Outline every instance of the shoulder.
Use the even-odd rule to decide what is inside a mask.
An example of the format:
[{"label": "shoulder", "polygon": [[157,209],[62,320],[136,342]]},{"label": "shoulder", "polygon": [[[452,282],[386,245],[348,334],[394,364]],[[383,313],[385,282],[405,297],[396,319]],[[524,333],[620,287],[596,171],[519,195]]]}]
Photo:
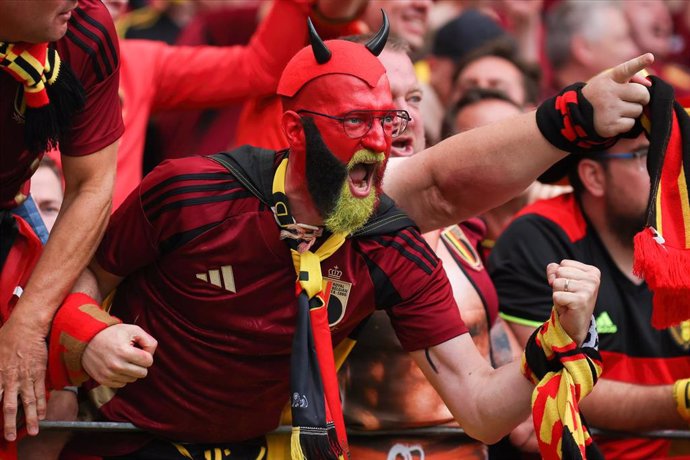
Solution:
[{"label": "shoulder", "polygon": [[386,272],[392,274],[409,273],[409,269],[405,270],[404,266],[408,266],[412,272],[422,272],[429,276],[439,267],[439,259],[416,228],[411,226],[389,233],[367,237],[358,240],[358,244],[369,257]]},{"label": "shoulder", "polygon": [[587,234],[587,223],[573,194],[569,193],[551,199],[538,201],[526,207],[516,215],[515,220],[509,226],[507,230],[511,228],[511,233],[520,230],[525,231],[530,228],[541,228],[546,226],[557,229],[563,232],[572,243],[579,241]]},{"label": "shoulder", "polygon": [[143,179],[139,190],[141,206],[148,220],[152,223],[163,217],[173,218],[200,211],[203,207],[206,213],[211,213],[220,221],[225,219],[229,203],[239,200],[250,199],[254,196],[230,173],[222,166],[209,158],[200,156],[195,156],[164,161]]},{"label": "shoulder", "polygon": [[106,7],[98,0],[80,0],[79,6],[72,14],[66,35],[56,43],[59,55],[67,61],[85,85],[97,83],[116,73],[119,66],[119,44],[112,19]]}]

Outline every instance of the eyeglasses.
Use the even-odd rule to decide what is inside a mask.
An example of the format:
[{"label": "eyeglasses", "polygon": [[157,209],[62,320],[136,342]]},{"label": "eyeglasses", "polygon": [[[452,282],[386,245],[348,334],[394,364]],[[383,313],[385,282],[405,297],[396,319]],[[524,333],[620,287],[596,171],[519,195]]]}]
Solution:
[{"label": "eyeglasses", "polygon": [[648,147],[643,147],[631,152],[611,153],[607,153],[595,155],[597,159],[620,159],[624,160],[631,159],[635,159],[638,165],[641,169],[646,169],[646,164],[648,153]]},{"label": "eyeglasses", "polygon": [[335,116],[307,110],[298,110],[297,113],[301,113],[320,116],[334,120],[339,121],[348,137],[355,139],[360,138],[367,134],[370,130],[373,124],[374,119],[378,119],[385,133],[393,138],[396,138],[405,132],[407,125],[411,118],[408,112],[404,110],[385,110],[381,111],[371,110],[352,111],[347,113],[342,116]]}]

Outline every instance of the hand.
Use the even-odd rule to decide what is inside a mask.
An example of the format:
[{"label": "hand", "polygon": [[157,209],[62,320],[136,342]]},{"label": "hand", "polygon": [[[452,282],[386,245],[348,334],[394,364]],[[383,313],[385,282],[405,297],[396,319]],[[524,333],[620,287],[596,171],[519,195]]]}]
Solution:
[{"label": "hand", "polygon": [[153,364],[153,358],[158,342],[151,336],[138,326],[129,324],[119,324],[108,327],[96,335],[88,344],[82,357],[82,366],[87,373],[100,384],[113,388],[120,388],[141,378],[146,377],[148,368]]},{"label": "hand", "polygon": [[530,22],[539,20],[541,16],[543,8],[543,0],[503,0],[500,4],[501,10],[502,10],[512,26],[517,27],[523,26]]},{"label": "hand", "polygon": [[522,452],[535,453],[539,452],[538,442],[535,434],[534,425],[532,415],[519,425],[510,433],[509,438],[512,444]]},{"label": "hand", "polygon": [[566,332],[578,345],[582,344],[588,332],[590,322],[597,296],[600,280],[600,272],[596,267],[572,260],[563,260],[560,264],[552,263],[547,266],[547,279],[553,290],[553,302],[559,316],[560,323]]},{"label": "hand", "polygon": [[6,440],[13,442],[16,438],[16,429],[18,406],[18,397],[21,401],[27,430],[30,435],[38,435],[38,420],[46,417],[45,379],[47,352],[45,338],[40,332],[13,320],[14,316],[10,316],[9,320],[0,328],[0,397],[3,405],[4,435]]},{"label": "hand", "polygon": [[643,106],[649,102],[650,97],[647,88],[652,84],[638,73],[654,62],[654,56],[650,53],[646,53],[593,77],[582,89],[582,93],[594,108],[594,123],[596,132],[603,137],[612,137],[626,133],[632,129],[636,119],[642,114]]}]

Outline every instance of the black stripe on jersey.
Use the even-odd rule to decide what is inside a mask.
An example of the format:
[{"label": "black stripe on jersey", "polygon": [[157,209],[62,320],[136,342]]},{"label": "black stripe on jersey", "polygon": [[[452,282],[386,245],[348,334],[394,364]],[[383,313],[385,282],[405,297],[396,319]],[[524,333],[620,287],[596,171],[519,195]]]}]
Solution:
[{"label": "black stripe on jersey", "polygon": [[255,196],[245,189],[241,189],[228,194],[205,197],[186,199],[167,204],[159,208],[157,211],[147,215],[150,222],[155,221],[162,214],[169,211],[179,209],[185,207],[216,202],[229,201],[244,198],[252,197]]},{"label": "black stripe on jersey", "polygon": [[408,251],[408,249],[402,244],[389,237],[373,237],[372,240],[380,244],[385,247],[391,247],[397,250],[401,255],[414,263],[427,274],[429,275],[434,271],[434,266],[431,267],[427,264],[418,256]]},{"label": "black stripe on jersey", "polygon": [[215,180],[236,180],[233,176],[227,173],[197,173],[193,174],[184,174],[171,177],[155,185],[141,195],[142,202],[146,200],[154,194],[172,183],[190,180],[208,180],[206,181]]},{"label": "black stripe on jersey", "polygon": [[[70,27],[77,30],[92,42],[89,46],[84,42],[80,42],[91,49],[92,53],[88,54],[93,57],[95,56],[100,57],[100,59],[103,63],[105,75],[111,75],[113,72],[113,67],[107,56],[103,42],[99,36],[87,28],[84,24],[74,17],[70,19]],[[94,52],[97,47],[97,53]],[[96,61],[95,57],[93,61]]]},{"label": "black stripe on jersey", "polygon": [[238,189],[242,189],[241,185],[234,181],[230,182],[211,184],[203,184],[199,185],[183,186],[169,190],[157,196],[155,200],[153,200],[147,204],[142,205],[144,210],[147,214],[151,212],[161,203],[168,198],[177,195],[188,193],[211,191],[225,191]]},{"label": "black stripe on jersey", "polygon": [[225,221],[220,221],[212,223],[187,231],[178,233],[171,236],[159,244],[159,247],[161,254],[169,253],[185,244],[203,233],[220,224]]},{"label": "black stripe on jersey", "polygon": [[[89,56],[91,61],[93,65],[94,72],[96,75],[98,81],[103,81],[105,77],[101,68],[99,65],[95,50],[91,48],[84,42],[79,38],[68,28],[66,35],[67,38],[73,42],[80,48]],[[71,18],[70,22],[73,20]]]},{"label": "black stripe on jersey", "polygon": [[378,309],[385,309],[401,303],[402,298],[384,271],[363,252],[358,246],[354,248],[360,255],[367,265],[372,282],[374,286],[375,306]]},{"label": "black stripe on jersey", "polygon": [[405,229],[396,235],[405,241],[422,255],[431,265],[434,269],[438,264],[438,260],[437,258],[421,235],[416,231]]},{"label": "black stripe on jersey", "polygon": [[[106,42],[107,47],[110,52],[110,59],[113,65],[113,68],[117,68],[119,62],[118,53],[108,29],[100,22],[92,17],[81,8],[77,8],[75,11],[81,18],[92,26],[100,31]],[[107,62],[109,57],[105,53],[102,58]]]}]

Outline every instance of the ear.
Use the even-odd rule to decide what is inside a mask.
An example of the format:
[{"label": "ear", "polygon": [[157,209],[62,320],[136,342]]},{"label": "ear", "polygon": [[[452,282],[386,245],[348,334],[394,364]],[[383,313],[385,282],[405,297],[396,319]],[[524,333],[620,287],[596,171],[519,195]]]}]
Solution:
[{"label": "ear", "polygon": [[583,36],[576,33],[571,39],[570,50],[572,58],[577,62],[588,66],[592,59],[592,53],[591,46]]},{"label": "ear", "polygon": [[292,149],[304,149],[305,145],[305,137],[301,117],[295,111],[289,110],[283,113],[281,120],[281,126],[291,148]]},{"label": "ear", "polygon": [[579,177],[586,191],[594,197],[600,198],[605,194],[606,186],[606,177],[604,167],[601,163],[591,159],[586,158],[579,161],[577,168]]}]

